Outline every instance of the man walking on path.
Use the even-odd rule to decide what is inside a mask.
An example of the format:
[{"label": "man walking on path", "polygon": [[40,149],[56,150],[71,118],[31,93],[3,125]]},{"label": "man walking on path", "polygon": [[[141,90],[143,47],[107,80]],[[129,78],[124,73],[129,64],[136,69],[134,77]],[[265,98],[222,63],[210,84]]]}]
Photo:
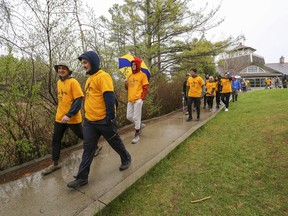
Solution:
[{"label": "man walking on path", "polygon": [[284,76],[283,74],[282,81],[283,88],[287,88],[287,84],[288,80],[286,73]]},{"label": "man walking on path", "polygon": [[221,98],[222,102],[225,104],[225,111],[227,112],[229,107],[229,103],[230,97],[232,91],[232,87],[231,82],[232,78],[230,74],[228,73],[229,72],[225,73],[225,75],[223,79],[221,79],[222,90],[221,94]]},{"label": "man walking on path", "polygon": [[243,93],[247,92],[247,84],[245,80],[243,78],[241,82],[242,87],[242,91]]},{"label": "man walking on path", "polygon": [[215,86],[216,90],[215,88],[216,94],[216,108],[218,109],[220,108],[221,92],[222,85],[221,84],[221,75],[217,75],[219,76],[215,76]]},{"label": "man walking on path", "polygon": [[238,92],[241,91],[241,86],[240,81],[235,78],[235,76],[232,76],[232,102],[237,101],[238,96]]},{"label": "man walking on path", "polygon": [[188,121],[192,121],[192,102],[196,108],[197,114],[197,121],[201,120],[200,119],[200,107],[201,97],[203,97],[205,93],[205,87],[203,79],[199,76],[197,74],[197,69],[195,68],[191,70],[191,77],[188,78],[187,82],[188,100],[188,112],[189,116],[187,120]]},{"label": "man walking on path", "polygon": [[73,79],[71,68],[68,62],[62,61],[53,67],[59,75],[59,79],[57,83],[58,103],[56,115],[54,125],[54,129],[52,141],[52,157],[53,163],[42,172],[42,175],[47,175],[61,168],[61,164],[59,163],[61,146],[61,141],[67,128],[69,128],[76,134],[78,138],[83,139],[82,122],[82,118],[80,110],[82,105],[82,101],[84,96],[80,85],[78,81],[74,77]]},{"label": "man walking on path", "polygon": [[134,58],[135,60],[131,62],[131,64],[132,74],[125,81],[125,87],[128,91],[128,102],[127,107],[126,118],[133,123],[135,128],[135,132],[134,136],[132,140],[132,144],[136,144],[140,139],[140,135],[142,131],[142,130],[145,126],[145,124],[141,123],[143,102],[145,99],[148,93],[148,89],[149,83],[146,74],[141,71],[140,72],[141,66],[141,64],[142,60],[135,57]]},{"label": "man walking on path", "polygon": [[271,82],[272,82],[270,78],[267,78],[265,82],[266,82],[266,89],[271,89]]},{"label": "man walking on path", "polygon": [[100,68],[100,60],[98,54],[92,50],[84,53],[78,58],[81,62],[84,69],[86,70],[86,74],[90,75],[87,80],[85,86],[85,100],[84,105],[85,115],[83,129],[84,138],[82,160],[75,180],[67,184],[67,187],[72,188],[76,188],[84,185],[88,183],[88,177],[91,163],[95,153],[99,139],[102,135],[113,149],[117,152],[121,160],[121,165],[118,170],[122,171],[128,169],[131,163],[131,157],[117,132],[115,108],[115,99],[113,82],[111,76]]}]

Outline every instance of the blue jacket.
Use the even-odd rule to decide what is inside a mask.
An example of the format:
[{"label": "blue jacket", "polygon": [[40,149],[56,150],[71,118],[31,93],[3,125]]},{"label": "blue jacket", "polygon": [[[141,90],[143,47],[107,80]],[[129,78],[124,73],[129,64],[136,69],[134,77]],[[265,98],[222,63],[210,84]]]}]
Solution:
[{"label": "blue jacket", "polygon": [[241,85],[239,81],[240,80],[235,79],[237,80],[232,80],[232,85],[231,83],[232,87],[232,90],[237,90],[241,89]]}]

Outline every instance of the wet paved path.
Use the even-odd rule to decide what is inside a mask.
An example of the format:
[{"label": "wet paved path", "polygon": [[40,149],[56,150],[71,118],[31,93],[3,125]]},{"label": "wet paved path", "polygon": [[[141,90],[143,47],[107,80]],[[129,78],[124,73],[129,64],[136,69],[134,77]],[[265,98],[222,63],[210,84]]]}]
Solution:
[{"label": "wet paved path", "polygon": [[36,215],[59,216],[67,216],[78,215],[85,216],[93,215],[110,202],[142,176],[152,167],[163,158],[196,130],[216,115],[216,112],[209,112],[206,110],[201,110],[201,121],[186,122],[187,116],[180,112],[176,112],[148,122],[142,133],[139,143],[135,144],[131,144],[131,140],[133,136],[134,132],[129,132],[121,136],[125,145],[132,157],[132,163],[128,170],[121,172],[119,171],[120,161],[119,157],[108,144],[104,141],[100,143],[103,147],[102,151],[93,161],[91,167],[88,184],[76,190],[67,188],[67,183],[73,180],[73,175],[76,174],[81,160],[82,150],[78,150],[71,153],[68,158],[63,159],[61,169],[47,176],[41,176],[41,171],[33,173],[32,175],[7,183],[0,185],[0,215],[11,216],[32,216]]}]

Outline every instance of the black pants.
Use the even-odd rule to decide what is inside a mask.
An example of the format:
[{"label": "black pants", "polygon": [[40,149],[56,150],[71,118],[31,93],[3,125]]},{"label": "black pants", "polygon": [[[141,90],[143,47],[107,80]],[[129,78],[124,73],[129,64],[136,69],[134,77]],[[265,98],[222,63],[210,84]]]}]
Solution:
[{"label": "black pants", "polygon": [[207,102],[209,109],[212,109],[213,108],[213,104],[214,96],[206,96],[207,100]]},{"label": "black pants", "polygon": [[206,93],[203,98],[204,106],[202,107],[206,108],[207,100],[207,98]]},{"label": "black pants", "polygon": [[221,99],[223,103],[224,103],[226,108],[228,109],[229,105],[230,95],[232,93],[229,92],[227,93],[221,93]]},{"label": "black pants", "polygon": [[194,103],[194,107],[196,108],[197,114],[197,118],[200,118],[200,108],[201,98],[192,97],[188,97],[188,106],[187,106],[188,108],[189,118],[193,119],[192,118],[192,103]]},{"label": "black pants", "polygon": [[77,124],[64,124],[56,122],[54,124],[54,131],[52,141],[52,160],[54,161],[58,161],[60,158],[61,145],[61,141],[67,128],[70,128],[75,134],[78,138],[83,139],[83,132],[81,123]]},{"label": "black pants", "polygon": [[79,167],[78,173],[76,179],[87,179],[90,171],[90,166],[93,160],[95,152],[98,147],[97,144],[101,135],[102,135],[113,149],[117,152],[121,159],[122,164],[127,162],[131,160],[131,156],[126,149],[120,137],[117,132],[117,128],[116,123],[106,124],[102,124],[84,119],[83,132],[84,136],[83,149],[82,160]]},{"label": "black pants", "polygon": [[216,94],[216,105],[218,109],[220,105],[220,100],[221,96],[220,92],[217,91]]}]

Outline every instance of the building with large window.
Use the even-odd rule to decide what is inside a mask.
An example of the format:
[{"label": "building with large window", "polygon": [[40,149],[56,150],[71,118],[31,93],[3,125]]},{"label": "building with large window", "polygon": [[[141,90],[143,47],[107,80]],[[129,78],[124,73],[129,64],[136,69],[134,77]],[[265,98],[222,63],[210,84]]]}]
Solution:
[{"label": "building with large window", "polygon": [[255,54],[256,49],[251,47],[245,46],[241,43],[236,47],[228,52],[225,57],[220,60],[216,69],[218,73],[222,75],[227,71],[233,75],[239,75],[242,79],[249,80],[250,84],[250,87],[265,87],[265,82],[268,78],[272,79],[272,87],[278,77],[280,82],[284,74],[288,74],[288,63],[285,63],[285,60],[283,56],[280,59],[279,63],[273,63],[265,64],[265,60],[262,56]]}]

